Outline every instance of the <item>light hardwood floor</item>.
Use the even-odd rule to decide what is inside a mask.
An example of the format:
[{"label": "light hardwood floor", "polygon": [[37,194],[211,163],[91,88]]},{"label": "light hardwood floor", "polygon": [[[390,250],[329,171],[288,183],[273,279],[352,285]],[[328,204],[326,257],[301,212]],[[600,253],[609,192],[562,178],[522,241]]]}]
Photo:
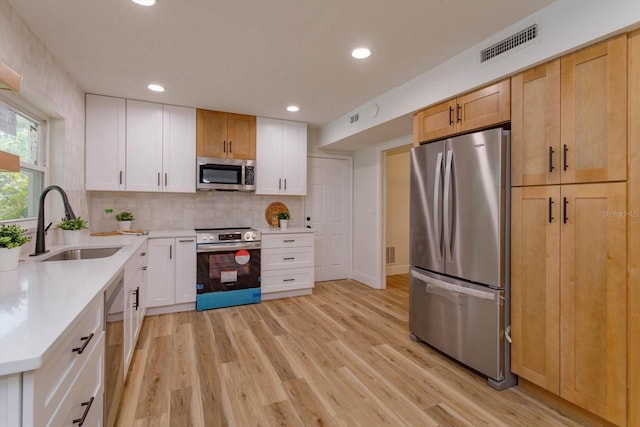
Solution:
[{"label": "light hardwood floor", "polygon": [[575,426],[579,425],[530,397],[517,387],[500,392],[489,387],[484,379],[422,344],[410,341],[408,329],[408,281],[406,275],[389,276],[386,290],[374,290],[351,280],[317,283],[312,295],[207,311],[150,316],[145,319],[122,401],[117,426],[144,426],[343,426]]}]

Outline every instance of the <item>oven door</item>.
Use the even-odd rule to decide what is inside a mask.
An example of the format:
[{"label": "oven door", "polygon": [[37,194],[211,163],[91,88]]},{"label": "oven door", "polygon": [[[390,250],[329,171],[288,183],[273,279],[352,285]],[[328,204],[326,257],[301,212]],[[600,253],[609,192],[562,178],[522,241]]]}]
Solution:
[{"label": "oven door", "polygon": [[206,251],[207,252],[199,251],[197,255],[197,294],[202,294],[216,292],[221,292],[244,289],[256,288],[260,288],[260,249],[242,248],[233,248],[214,252]]}]

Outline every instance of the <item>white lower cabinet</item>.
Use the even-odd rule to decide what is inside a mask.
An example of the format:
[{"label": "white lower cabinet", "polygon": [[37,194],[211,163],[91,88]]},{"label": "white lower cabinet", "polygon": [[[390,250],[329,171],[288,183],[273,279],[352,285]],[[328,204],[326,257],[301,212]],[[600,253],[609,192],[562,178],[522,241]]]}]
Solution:
[{"label": "white lower cabinet", "polygon": [[144,318],[146,305],[145,300],[147,260],[148,243],[144,243],[128,261],[125,265],[124,274],[124,337],[123,341],[124,353],[124,375],[126,379],[129,367]]},{"label": "white lower cabinet", "polygon": [[98,426],[102,424],[103,415],[104,367],[105,346],[103,325],[104,321],[103,307],[104,299],[102,293],[92,301],[69,329],[56,342],[42,367],[22,374],[22,426],[51,426],[74,425],[74,420],[86,419],[84,425]]},{"label": "white lower cabinet", "polygon": [[262,300],[266,300],[285,297],[311,294],[314,283],[314,237],[313,232],[295,231],[289,233],[284,232],[262,233],[261,266],[261,286]]},{"label": "white lower cabinet", "polygon": [[196,239],[195,235],[190,236],[171,238],[150,238],[148,249],[149,254],[147,274],[147,287],[146,302],[147,312],[151,314],[195,309],[196,289]]}]

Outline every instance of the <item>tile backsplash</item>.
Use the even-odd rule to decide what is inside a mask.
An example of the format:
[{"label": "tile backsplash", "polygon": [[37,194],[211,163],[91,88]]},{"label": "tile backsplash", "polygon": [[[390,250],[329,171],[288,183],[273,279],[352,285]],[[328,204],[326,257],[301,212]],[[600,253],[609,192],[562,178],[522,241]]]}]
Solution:
[{"label": "tile backsplash", "polygon": [[[304,227],[304,196],[265,196],[252,193],[211,191],[192,194],[162,193],[93,192],[87,192],[89,211],[89,224],[92,232],[96,232],[117,230],[115,214],[124,210],[132,212],[136,216],[131,228],[149,230],[188,229],[203,227],[246,227],[263,228],[268,226],[265,216],[265,211],[270,203],[278,201],[286,205],[291,215],[290,227]],[[112,209],[113,213],[105,214],[105,209]]]}]

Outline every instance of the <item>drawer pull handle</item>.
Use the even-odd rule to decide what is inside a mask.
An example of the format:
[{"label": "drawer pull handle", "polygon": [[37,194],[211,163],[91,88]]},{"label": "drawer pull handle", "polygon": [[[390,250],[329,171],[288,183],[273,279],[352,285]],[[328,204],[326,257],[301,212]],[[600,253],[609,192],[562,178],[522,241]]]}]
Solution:
[{"label": "drawer pull handle", "polygon": [[289,279],[284,279],[283,282],[292,282],[296,280],[293,278]]},{"label": "drawer pull handle", "polygon": [[282,241],[285,243],[288,243],[295,242],[295,239],[287,239]]},{"label": "drawer pull handle", "polygon": [[284,257],[283,260],[295,260],[295,257]]},{"label": "drawer pull handle", "polygon": [[94,399],[93,395],[88,402],[82,402],[81,406],[85,406],[86,407],[81,418],[73,420],[73,424],[77,424],[81,427],[84,425],[84,422],[91,408]]},{"label": "drawer pull handle", "polygon": [[188,239],[190,240],[179,240],[180,243],[192,243],[195,241],[192,239]]},{"label": "drawer pull handle", "polygon": [[80,339],[84,342],[81,347],[77,347],[72,349],[72,352],[77,352],[79,356],[81,354],[82,354],[93,337],[95,333],[90,333],[90,335],[89,336],[81,337]]}]

